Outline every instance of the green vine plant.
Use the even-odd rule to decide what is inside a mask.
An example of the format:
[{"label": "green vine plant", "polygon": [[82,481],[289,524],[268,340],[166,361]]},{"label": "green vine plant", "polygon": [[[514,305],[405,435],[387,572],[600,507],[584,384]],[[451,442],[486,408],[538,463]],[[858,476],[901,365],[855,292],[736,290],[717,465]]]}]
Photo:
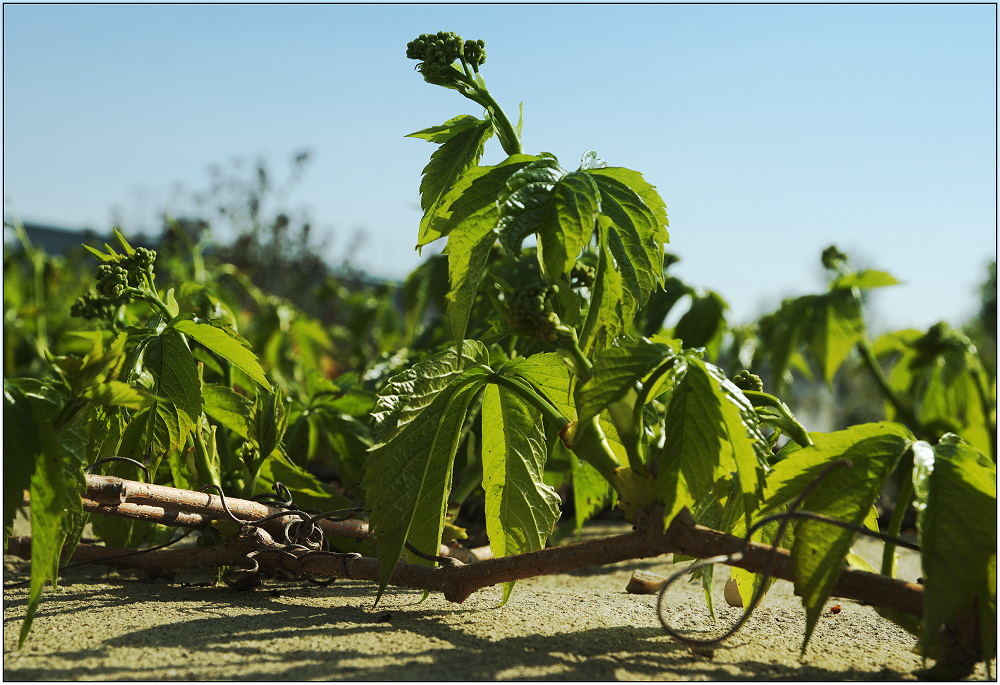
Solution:
[{"label": "green vine plant", "polygon": [[[635,170],[608,165],[591,151],[570,171],[552,154],[523,151],[520,118],[513,124],[485,85],[485,44],[442,31],[410,41],[406,53],[426,82],[457,91],[480,108],[410,135],[436,145],[421,178],[417,248],[444,240],[443,255],[428,259],[404,284],[405,324],[373,338],[406,346],[351,352],[370,363],[338,377],[323,371],[333,353],[330,332],[291,304],[256,288],[231,267],[208,265],[200,243],[193,248],[194,274],[166,289],[156,283],[157,254],[131,245],[116,229],[117,246],[97,251],[96,287],[65,308],[92,328],[65,332],[75,347],[52,351],[45,323],[57,298],[45,294],[45,257],[22,236],[31,268],[9,271],[24,293],[6,301],[4,402],[4,550],[32,558],[24,641],[46,584],[57,581],[61,558],[163,570],[192,565],[220,566],[225,582],[252,588],[262,576],[363,578],[377,582],[376,604],[390,584],[443,592],[453,602],[502,581],[504,603],[520,578],[660,554],[703,561],[690,568],[710,596],[716,562],[725,563],[749,613],[777,576],[792,581],[806,612],[805,649],[828,596],[860,598],[914,634],[938,676],[959,677],[996,654],[996,385],[968,338],[944,325],[870,338],[862,312],[865,291],[896,283],[883,271],[854,271],[836,247],[822,254],[831,279],[827,293],[788,300],[754,326],[728,329],[721,295],[689,287],[671,275],[667,208],[657,189]],[[855,360],[875,382],[887,418],[828,433],[807,431],[784,401],[793,370],[829,383]],[[568,503],[574,530],[603,509],[616,507],[636,532],[599,541],[556,545],[568,529],[559,521]],[[915,511],[923,573],[922,587],[895,579],[896,548],[907,511]],[[463,550],[456,510],[481,505],[489,549]],[[880,570],[873,569],[850,550],[864,530],[886,541]],[[886,529],[880,534],[875,503],[892,477],[900,488]],[[184,526],[202,532],[196,550],[163,549]],[[359,304],[359,329],[372,330],[387,304]],[[30,539],[10,533],[17,511],[31,505]],[[687,294],[691,307],[670,330],[664,318]],[[320,459],[335,472],[335,483],[323,482],[308,468]],[[486,145],[495,135],[504,156],[484,164]],[[86,521],[106,547],[79,541]],[[192,271],[181,260],[167,264],[173,274]],[[342,521],[361,507],[368,521]],[[22,324],[29,311],[39,317],[35,328]],[[99,464],[111,475],[89,474]]]},{"label": "green vine plant", "polygon": [[[497,558],[543,549],[559,516],[558,498],[543,476],[548,458],[565,449],[572,453],[571,484],[577,503],[614,501],[631,522],[654,509],[662,531],[684,512],[702,524],[727,532],[745,532],[762,516],[783,510],[830,464],[846,459],[851,466],[828,475],[803,501],[803,508],[854,526],[875,526],[872,506],[893,470],[904,458],[915,464],[895,511],[916,504],[923,554],[927,611],[918,632],[924,649],[933,654],[940,628],[970,611],[979,615],[982,656],[995,655],[995,412],[971,346],[944,331],[870,345],[861,315],[861,291],[896,282],[885,273],[849,271],[846,256],[832,248],[822,256],[835,277],[827,294],[788,302],[760,326],[778,389],[804,343],[828,382],[856,345],[897,420],[861,425],[829,434],[808,433],[779,398],[765,391],[759,378],[742,370],[731,377],[677,337],[640,334],[636,322],[650,295],[663,287],[668,220],[664,200],[639,172],[607,165],[588,151],[576,170],[565,170],[552,154],[525,154],[520,141],[521,120],[514,126],[489,92],[480,70],[486,58],[483,44],[444,32],[422,35],[406,46],[426,82],[453,89],[484,108],[482,119],[465,114],[410,135],[439,145],[423,172],[418,247],[444,239],[450,278],[446,305],[455,345],[391,379],[380,392],[374,415],[375,441],[365,465],[370,518],[382,563],[379,593],[385,589],[401,553],[415,564],[435,563],[407,549],[434,550],[441,541],[461,430],[470,412],[480,412],[482,479],[490,544]],[[788,528],[797,591],[807,609],[807,641],[849,554],[856,531],[799,519]],[[506,157],[492,166],[481,163],[485,144],[495,133]],[[746,607],[762,577],[734,571]],[[893,350],[905,356],[887,379],[877,357]],[[472,320],[490,324],[471,341],[468,334]],[[929,494],[928,487],[954,494],[947,505]],[[920,396],[919,408],[900,399],[904,388]],[[882,572],[892,573],[893,546],[888,544]],[[774,527],[759,529],[757,539],[769,541]],[[943,588],[963,587],[961,600]],[[973,388],[951,386],[958,377]],[[711,566],[700,577],[711,584]]]}]

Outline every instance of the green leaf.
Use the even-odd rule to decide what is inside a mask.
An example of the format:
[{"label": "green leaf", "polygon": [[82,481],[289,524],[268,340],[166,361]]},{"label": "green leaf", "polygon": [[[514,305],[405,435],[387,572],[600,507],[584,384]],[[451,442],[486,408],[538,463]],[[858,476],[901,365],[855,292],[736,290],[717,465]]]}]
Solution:
[{"label": "green leaf", "polygon": [[804,344],[819,367],[824,381],[830,386],[835,374],[852,349],[864,337],[865,325],[855,296],[848,289],[837,289],[822,295],[811,295],[784,301],[778,311],[763,318],[760,322],[762,349],[771,362],[777,392],[780,396],[785,374],[800,344]]},{"label": "green leaf", "polygon": [[722,402],[726,401],[716,391],[717,383],[704,362],[691,354],[685,354],[681,369],[686,368],[672,391],[666,417],[664,445],[658,454],[659,472],[655,483],[656,491],[664,505],[664,525],[668,526],[675,516],[685,507],[693,510],[695,502],[711,494],[717,482],[726,478],[738,469],[729,442],[729,427],[724,418]]},{"label": "green leaf", "polygon": [[162,333],[146,340],[143,350],[143,367],[153,374],[153,384],[149,389],[155,399],[148,407],[140,412],[129,426],[122,441],[123,447],[129,446],[129,453],[124,455],[139,459],[148,456],[151,472],[155,472],[161,458],[168,454],[176,457],[202,410],[201,386],[193,356],[179,333],[169,328]]},{"label": "green leaf", "polygon": [[493,123],[467,115],[460,115],[439,126],[429,128],[409,135],[439,144],[423,171],[420,189],[421,207],[424,212],[421,220],[418,244],[423,245],[439,237],[430,230],[435,210],[465,171],[479,162],[485,143],[493,133]]},{"label": "green leaf", "polygon": [[706,347],[722,334],[726,324],[725,313],[729,306],[716,292],[697,292],[692,294],[692,302],[689,309],[678,322],[673,331],[673,337],[682,340],[684,348]]},{"label": "green leaf", "polygon": [[[487,531],[494,556],[501,557],[542,549],[559,517],[560,499],[553,489],[544,484],[542,475],[547,453],[541,416],[515,393],[505,387],[490,385],[485,390],[482,414],[482,455]],[[504,584],[503,602],[507,601],[513,586],[513,582]]]},{"label": "green leaf", "polygon": [[[634,312],[630,314],[626,305],[626,290],[621,273],[616,268],[613,260],[607,250],[601,250],[598,257],[598,263],[587,316],[580,337],[581,347],[585,354],[592,356],[592,352],[606,349],[632,322]],[[611,220],[602,215],[598,221],[598,231],[601,243],[606,244],[608,235],[611,229]]]},{"label": "green leaf", "polygon": [[39,449],[35,426],[28,397],[16,383],[4,379],[3,446],[4,453],[3,464],[3,514],[4,548],[6,549],[7,533],[22,503],[22,493],[29,487],[32,475],[36,467],[36,460]]},{"label": "green leaf", "polygon": [[[404,410],[393,431],[382,431],[383,439],[371,448],[365,463],[365,475],[361,485],[366,489],[372,531],[378,545],[380,576],[377,602],[385,589],[407,541],[425,553],[436,554],[442,536],[455,456],[470,403],[485,383],[490,370],[477,366],[455,375],[449,362],[457,357],[453,350],[435,358],[446,381],[443,385],[424,386],[411,396],[400,398]],[[432,563],[413,555],[411,562],[423,564]],[[424,372],[434,373],[434,366],[424,364]]]},{"label": "green leaf", "polygon": [[564,416],[571,421],[576,420],[576,410],[570,394],[571,380],[569,369],[565,360],[560,354],[552,352],[535,354],[527,358],[520,358],[513,360],[504,366],[504,375],[514,375],[525,379],[536,389]]},{"label": "green leaf", "polygon": [[490,356],[484,345],[476,341],[463,341],[460,356],[452,348],[414,364],[408,369],[390,378],[380,391],[372,415],[374,440],[377,444],[386,442],[403,429],[430,404],[438,394],[460,375],[468,364],[487,364]]},{"label": "green leaf", "polygon": [[619,167],[604,167],[585,170],[595,181],[600,191],[601,211],[611,222],[611,228],[602,239],[602,246],[610,250],[616,261],[623,283],[623,319],[630,321],[663,279],[664,244],[670,241],[666,227],[668,223],[665,205],[654,186],[647,183],[638,172]]},{"label": "green leaf", "polygon": [[220,325],[188,319],[182,319],[171,322],[172,328],[188,336],[237,367],[265,389],[269,389],[270,385],[253,351],[249,348],[249,344],[231,328],[225,325]]},{"label": "green leaf", "polygon": [[986,660],[996,655],[996,562],[997,540],[996,513],[996,466],[990,459],[955,436],[948,436],[932,448],[927,443],[919,442],[914,445],[914,481],[925,595],[922,646],[926,649],[936,641],[940,627],[954,624],[975,607],[979,613],[981,647]]},{"label": "green leaf", "polygon": [[552,190],[552,212],[547,212],[537,231],[540,262],[544,273],[553,279],[569,274],[583,248],[590,242],[595,230],[595,225],[600,207],[600,195],[596,184],[589,175],[581,171],[574,171],[562,177]]},{"label": "green leaf", "polygon": [[216,422],[244,439],[248,438],[248,419],[253,405],[252,401],[228,387],[205,383],[202,388],[205,413]]},{"label": "green leaf", "polygon": [[613,492],[608,482],[595,467],[577,457],[575,453],[570,452],[572,486],[574,510],[575,527],[578,533],[587,521],[600,511],[610,502]]},{"label": "green leaf", "polygon": [[16,448],[13,452],[5,452],[4,459],[30,459],[36,464],[30,477],[32,558],[29,599],[24,622],[21,628],[19,644],[24,644],[46,583],[57,585],[59,562],[65,545],[72,551],[82,531],[84,520],[81,497],[86,488],[83,472],[86,449],[86,436],[81,421],[69,426],[57,422],[67,398],[54,389],[38,387],[41,393],[25,394],[36,441]]},{"label": "green leaf", "polygon": [[[812,433],[813,445],[796,450],[776,464],[768,479],[762,511],[783,505],[794,499],[832,463],[842,459],[850,460],[851,466],[831,470],[801,505],[803,510],[826,515],[857,526],[863,525],[883,485],[902,455],[911,447],[914,437],[906,427],[896,423],[881,422],[860,425],[830,434]],[[856,533],[818,521],[801,520],[794,523],[794,543],[791,549],[793,559],[795,592],[802,597],[807,616],[804,650],[827,599],[840,574]]]},{"label": "green leaf", "polygon": [[[464,341],[461,355],[450,349],[422,361],[388,380],[379,395],[373,414],[375,441],[366,458],[362,487],[366,489],[372,531],[378,541],[381,574],[379,596],[384,590],[407,540],[426,553],[436,553],[441,538],[454,459],[469,406],[491,372],[487,365],[489,352],[479,341]],[[428,563],[415,557],[415,563]]]},{"label": "green leaf", "polygon": [[456,343],[464,340],[473,306],[479,286],[486,269],[487,260],[496,240],[495,226],[498,214],[497,207],[490,205],[467,217],[449,235],[446,250],[448,257],[448,264],[450,288],[447,295],[447,311]]},{"label": "green leaf", "polygon": [[863,270],[842,275],[831,283],[831,289],[849,289],[855,287],[863,290],[889,286],[899,284],[899,281],[886,272],[870,270]]},{"label": "green leaf", "polygon": [[558,226],[558,215],[552,191],[566,173],[553,156],[544,156],[512,174],[507,182],[506,192],[499,198],[500,214],[497,227],[501,244],[510,254],[519,255],[523,241],[530,235],[541,231],[543,226]]},{"label": "green leaf", "polygon": [[[275,392],[259,392],[255,397],[247,425],[248,439],[256,445],[259,451],[259,458],[261,462],[265,461],[274,451],[279,449],[287,429],[288,416],[284,395],[280,388],[276,388]],[[253,465],[252,474],[260,467],[260,462]]]},{"label": "green leaf", "polygon": [[457,226],[473,217],[480,217],[493,212],[495,217],[499,217],[498,197],[507,192],[507,182],[513,174],[541,158],[535,156],[519,154],[509,157],[496,166],[472,166],[464,173],[438,204],[429,220],[429,225],[418,242],[418,248],[452,232]]},{"label": "green leaf", "polygon": [[653,343],[644,338],[603,350],[595,359],[591,377],[579,389],[577,394],[579,418],[580,422],[585,422],[622,397],[640,381],[647,377],[663,362],[674,357],[678,350],[662,343]]},{"label": "green leaf", "polygon": [[736,385],[731,382],[719,368],[705,362],[705,368],[714,382],[713,389],[719,400],[720,420],[723,428],[722,449],[731,453],[735,468],[736,482],[742,501],[735,511],[741,511],[746,524],[750,526],[750,518],[763,496],[768,460],[771,454],[767,440],[762,432],[758,418],[753,406]]},{"label": "green leaf", "polygon": [[99,406],[112,407],[118,406],[138,410],[149,406],[154,400],[145,389],[135,387],[120,381],[109,381],[88,388],[81,396]]}]

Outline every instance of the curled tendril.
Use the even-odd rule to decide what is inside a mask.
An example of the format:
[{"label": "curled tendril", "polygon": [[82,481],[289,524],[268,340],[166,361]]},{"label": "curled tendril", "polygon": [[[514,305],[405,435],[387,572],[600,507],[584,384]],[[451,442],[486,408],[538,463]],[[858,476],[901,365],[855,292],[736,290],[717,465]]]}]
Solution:
[{"label": "curled tendril", "polygon": [[151,482],[150,474],[148,468],[142,463],[136,460],[130,458],[119,456],[112,456],[96,461],[85,469],[85,473],[92,473],[95,468],[106,463],[115,462],[123,462],[131,464],[137,467],[144,473],[146,482]]},{"label": "curled tendril", "polygon": [[[850,460],[842,459],[828,465],[799,495],[790,505],[788,511],[768,516],[755,523],[744,535],[741,548],[736,552],[703,559],[670,576],[661,589],[657,601],[657,615],[665,632],[675,639],[690,645],[705,647],[717,646],[740,630],[746,623],[766,592],[781,541],[791,519],[804,519],[817,521],[833,525],[910,549],[920,551],[919,545],[885,534],[823,515],[798,509],[804,501],[826,477],[836,469],[851,466]],[[762,579],[744,613],[724,634],[711,638],[694,638],[680,632],[669,624],[664,615],[664,599],[671,585],[684,576],[701,568],[719,563],[736,564],[744,558],[749,548],[753,534],[766,525],[776,521],[780,523],[769,553]]]}]

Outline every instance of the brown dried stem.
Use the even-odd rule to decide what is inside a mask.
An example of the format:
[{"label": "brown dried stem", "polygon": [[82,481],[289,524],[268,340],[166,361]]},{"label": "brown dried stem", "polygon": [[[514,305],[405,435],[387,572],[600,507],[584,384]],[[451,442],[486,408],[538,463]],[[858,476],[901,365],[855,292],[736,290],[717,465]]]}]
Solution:
[{"label": "brown dried stem", "polygon": [[[672,552],[703,558],[735,553],[743,548],[744,539],[695,524],[689,517],[677,516],[667,531],[663,532],[661,513],[652,510],[637,521],[637,529],[632,533],[572,544],[471,564],[463,564],[456,560],[447,566],[433,567],[400,562],[389,582],[395,586],[442,592],[448,600],[460,603],[477,590],[505,582],[537,576],[571,571],[633,559],[653,557]],[[278,572],[379,581],[379,560],[357,555],[300,550],[294,551],[283,550],[260,534],[253,536],[237,536],[221,546],[181,550],[164,549],[116,559],[108,558],[126,551],[80,544],[71,559],[107,563],[148,570],[237,565],[246,560],[246,555],[255,551],[262,575],[272,575]],[[847,568],[843,570],[831,594],[920,617],[923,613],[923,587],[888,577]],[[752,542],[736,565],[754,572],[769,570],[775,577],[792,580],[792,561],[788,552]],[[9,553],[30,557],[30,542],[23,538],[10,538]]]}]

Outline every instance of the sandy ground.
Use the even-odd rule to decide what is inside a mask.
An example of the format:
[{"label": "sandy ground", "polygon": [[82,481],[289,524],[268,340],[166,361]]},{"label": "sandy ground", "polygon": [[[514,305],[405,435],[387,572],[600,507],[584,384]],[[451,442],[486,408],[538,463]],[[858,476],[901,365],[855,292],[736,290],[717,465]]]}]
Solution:
[{"label": "sandy ground", "polygon": [[[805,616],[788,583],[778,583],[744,629],[707,658],[666,636],[655,614],[656,596],[631,595],[623,591],[634,569],[668,574],[670,567],[663,558],[630,562],[519,582],[508,604],[499,608],[500,588],[484,589],[459,606],[434,595],[421,602],[421,592],[391,589],[376,608],[372,583],[339,581],[328,587],[270,581],[254,592],[182,585],[183,578],[153,582],[91,566],[69,571],[59,590],[45,595],[29,639],[21,649],[15,648],[28,594],[24,587],[4,590],[4,680],[594,680],[915,680],[923,662],[912,651],[914,638],[867,607],[839,599],[840,613],[824,612],[804,657],[800,653]],[[713,629],[698,585],[677,584],[669,592],[669,617],[676,627],[719,633],[741,614],[723,602],[720,586],[716,606],[719,621]],[[5,581],[23,579],[25,565],[7,558]],[[615,534],[623,528],[605,524],[590,534]],[[907,558],[902,576],[916,574],[915,559]],[[982,664],[974,678],[987,678]]]}]

